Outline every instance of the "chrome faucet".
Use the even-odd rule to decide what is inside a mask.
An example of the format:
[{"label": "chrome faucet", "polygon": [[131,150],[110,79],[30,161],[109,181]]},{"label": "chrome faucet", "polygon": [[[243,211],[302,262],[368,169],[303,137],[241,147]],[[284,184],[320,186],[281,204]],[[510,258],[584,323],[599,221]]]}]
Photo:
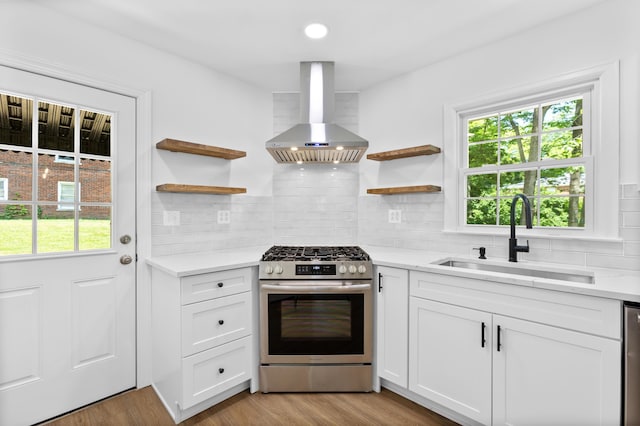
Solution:
[{"label": "chrome faucet", "polygon": [[516,194],[513,198],[511,205],[510,216],[510,228],[509,251],[509,262],[517,262],[517,252],[529,252],[529,243],[527,239],[527,246],[521,246],[517,245],[516,232],[515,208],[518,198],[522,199],[524,207],[525,220],[527,229],[532,229],[532,224],[531,209],[529,199],[523,194]]}]

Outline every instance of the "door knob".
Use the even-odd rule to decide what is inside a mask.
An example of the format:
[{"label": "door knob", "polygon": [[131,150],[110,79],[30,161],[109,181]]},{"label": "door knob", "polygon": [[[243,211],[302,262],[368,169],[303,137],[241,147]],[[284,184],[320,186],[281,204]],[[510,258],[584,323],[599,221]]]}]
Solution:
[{"label": "door knob", "polygon": [[131,242],[131,236],[126,234],[120,237],[120,242],[123,244],[127,244]]},{"label": "door knob", "polygon": [[133,259],[132,258],[130,255],[124,255],[120,257],[120,263],[124,265],[127,265],[131,263]]}]

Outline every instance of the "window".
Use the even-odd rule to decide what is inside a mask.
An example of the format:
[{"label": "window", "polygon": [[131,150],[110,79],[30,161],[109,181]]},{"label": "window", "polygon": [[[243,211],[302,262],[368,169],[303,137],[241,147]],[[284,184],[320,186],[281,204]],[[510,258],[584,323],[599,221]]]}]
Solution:
[{"label": "window", "polygon": [[[58,184],[58,203],[61,203],[57,207],[58,211],[71,211],[74,209],[75,195],[75,182],[64,182],[60,181]],[[77,201],[80,202],[80,200]]]},{"label": "window", "polygon": [[74,164],[75,160],[73,156],[63,155],[55,155],[55,162],[58,163]]},{"label": "window", "polygon": [[[508,226],[511,202],[515,194],[524,193],[529,197],[534,215],[534,229],[526,231],[532,235],[595,238],[618,238],[619,98],[618,63],[614,63],[562,76],[546,82],[524,86],[455,106],[445,106],[444,146],[445,158],[444,185],[444,231],[505,235],[503,229]],[[516,213],[519,221],[521,209],[517,208]]]},{"label": "window", "polygon": [[8,179],[6,178],[0,178],[0,200],[8,200]]},{"label": "window", "polygon": [[508,110],[496,109],[477,115],[471,113],[463,115],[466,137],[462,144],[466,146],[466,163],[461,167],[466,188],[464,199],[466,225],[508,225],[512,198],[519,193],[525,194],[531,201],[534,226],[547,227],[585,227],[585,205],[591,202],[591,194],[587,195],[585,189],[592,176],[587,170],[587,156],[590,152],[584,129],[590,126],[589,92],[579,92],[568,97],[545,99],[535,103],[528,103]]}]

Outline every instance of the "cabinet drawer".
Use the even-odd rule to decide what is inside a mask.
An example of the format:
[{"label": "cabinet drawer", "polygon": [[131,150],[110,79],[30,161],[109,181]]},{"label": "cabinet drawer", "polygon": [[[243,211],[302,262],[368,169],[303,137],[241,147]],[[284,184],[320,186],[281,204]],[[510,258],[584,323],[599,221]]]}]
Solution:
[{"label": "cabinet drawer", "polygon": [[239,294],[209,300],[187,305],[182,307],[182,355],[187,356],[231,341],[249,335],[251,330],[251,291]]},{"label": "cabinet drawer", "polygon": [[621,339],[621,303],[615,300],[529,287],[449,275],[416,271],[410,271],[410,294],[413,296],[476,309],[537,322],[616,339]]},{"label": "cabinet drawer", "polygon": [[183,305],[244,292],[250,290],[251,286],[251,268],[243,268],[190,276],[182,278],[181,283],[182,303]]},{"label": "cabinet drawer", "polygon": [[185,410],[251,378],[250,356],[252,348],[250,337],[246,337],[182,359],[183,372],[182,377],[183,391],[181,408]]}]

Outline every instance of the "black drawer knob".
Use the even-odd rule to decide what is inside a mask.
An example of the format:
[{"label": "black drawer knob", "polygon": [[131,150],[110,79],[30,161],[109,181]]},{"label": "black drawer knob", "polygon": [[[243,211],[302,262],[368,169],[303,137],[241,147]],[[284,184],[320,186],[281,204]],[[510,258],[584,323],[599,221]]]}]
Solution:
[{"label": "black drawer knob", "polygon": [[223,282],[219,282],[218,284],[217,282],[217,286],[220,288],[222,288],[224,284]]},{"label": "black drawer knob", "polygon": [[219,370],[218,370],[220,374],[223,374],[224,372],[224,368],[219,368]]},{"label": "black drawer knob", "polygon": [[219,325],[223,325],[224,324],[224,320],[220,320],[218,321]]}]

